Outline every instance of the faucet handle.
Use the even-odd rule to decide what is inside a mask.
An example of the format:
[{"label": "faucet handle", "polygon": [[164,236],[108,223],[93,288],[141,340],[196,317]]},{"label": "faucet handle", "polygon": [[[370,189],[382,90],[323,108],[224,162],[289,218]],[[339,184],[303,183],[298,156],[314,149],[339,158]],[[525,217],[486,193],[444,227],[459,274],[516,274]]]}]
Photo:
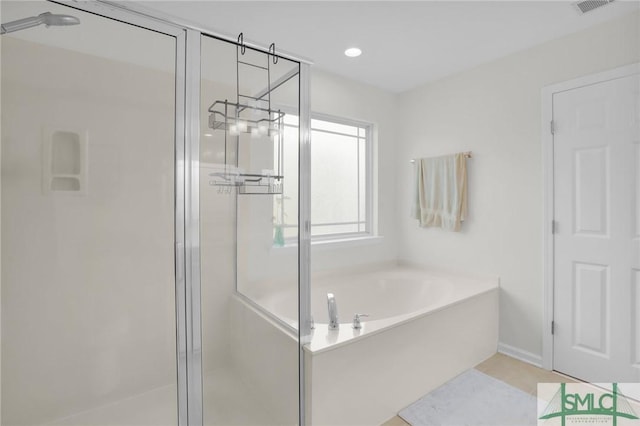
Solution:
[{"label": "faucet handle", "polygon": [[355,329],[361,329],[362,327],[360,319],[364,317],[369,317],[369,314],[360,314],[356,313],[354,315],[352,328]]}]

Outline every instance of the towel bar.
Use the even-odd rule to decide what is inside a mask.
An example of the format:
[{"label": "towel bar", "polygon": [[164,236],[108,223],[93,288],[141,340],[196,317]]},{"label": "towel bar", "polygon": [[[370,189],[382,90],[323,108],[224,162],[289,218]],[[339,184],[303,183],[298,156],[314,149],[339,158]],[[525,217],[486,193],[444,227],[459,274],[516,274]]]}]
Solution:
[{"label": "towel bar", "polygon": [[[470,151],[468,151],[463,153],[466,159],[467,158],[472,158],[472,152]],[[415,163],[416,159],[411,159],[410,161],[411,163]]]}]

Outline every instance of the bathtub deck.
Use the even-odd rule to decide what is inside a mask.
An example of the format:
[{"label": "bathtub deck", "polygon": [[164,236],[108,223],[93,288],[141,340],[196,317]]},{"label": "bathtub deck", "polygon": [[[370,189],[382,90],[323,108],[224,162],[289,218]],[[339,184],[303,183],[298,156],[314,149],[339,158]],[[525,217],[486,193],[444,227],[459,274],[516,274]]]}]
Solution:
[{"label": "bathtub deck", "polygon": [[[316,321],[315,328],[312,332],[311,342],[304,347],[306,351],[316,354],[329,350],[333,350],[339,347],[396,327],[409,323],[425,316],[433,315],[444,309],[448,309],[456,305],[497,290],[499,286],[499,278],[479,278],[462,276],[435,274],[420,269],[408,267],[397,267],[381,272],[386,274],[393,273],[424,275],[430,279],[443,280],[451,283],[452,292],[445,297],[427,305],[419,310],[381,319],[375,319],[375,315],[371,318],[365,318],[362,323],[362,329],[354,330],[351,325],[349,314],[344,314],[338,330],[329,330],[327,323]],[[340,312],[340,302],[338,302]]]}]

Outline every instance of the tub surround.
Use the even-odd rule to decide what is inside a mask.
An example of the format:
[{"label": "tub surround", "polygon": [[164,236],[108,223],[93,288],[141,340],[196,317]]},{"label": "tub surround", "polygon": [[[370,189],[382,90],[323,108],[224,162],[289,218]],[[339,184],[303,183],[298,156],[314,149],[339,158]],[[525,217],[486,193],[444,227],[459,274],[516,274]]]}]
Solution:
[{"label": "tub surround", "polygon": [[[417,399],[464,371],[478,364],[496,352],[498,337],[498,304],[499,280],[464,277],[430,272],[420,268],[396,266],[342,274],[326,274],[314,280],[312,307],[319,319],[310,343],[304,346],[305,368],[309,412],[306,417],[311,425],[353,425],[380,424]],[[248,376],[243,379],[248,382],[255,380],[249,372],[266,368],[284,373],[290,357],[277,356],[282,353],[296,354],[297,346],[291,331],[295,309],[287,307],[297,296],[283,291],[261,301],[260,305],[247,302],[245,298],[237,296],[232,310],[231,335],[244,336],[251,335],[250,343],[240,338],[233,342],[243,356],[237,359],[237,370]],[[276,374],[266,383],[256,384],[272,390],[285,408],[287,401],[295,400],[295,376],[281,382]],[[325,293],[330,289],[337,295],[340,330],[328,330]],[[352,325],[353,309],[362,311],[356,313],[379,313],[378,318],[362,322],[362,330],[353,330]],[[293,417],[295,407],[289,406],[287,419]],[[259,354],[252,354],[251,347],[263,347]],[[360,310],[358,299],[366,302]],[[268,309],[270,314],[262,313],[261,309]],[[391,290],[401,297],[394,298]]]},{"label": "tub surround", "polygon": [[414,320],[342,346],[334,346],[329,350],[314,352],[305,349],[307,385],[311,391],[308,417],[312,425],[363,425],[380,424],[417,399],[461,373],[493,355],[496,351],[498,336],[498,287],[492,290],[420,317]]},{"label": "tub surround", "polygon": [[237,374],[237,378],[251,389],[256,401],[260,401],[262,406],[260,411],[262,424],[277,425],[296,425],[298,421],[298,368],[291,368],[298,363],[299,348],[296,334],[246,300],[246,298],[235,295],[230,298],[230,319],[229,323],[230,339],[230,350],[237,355],[232,358],[228,367]]}]

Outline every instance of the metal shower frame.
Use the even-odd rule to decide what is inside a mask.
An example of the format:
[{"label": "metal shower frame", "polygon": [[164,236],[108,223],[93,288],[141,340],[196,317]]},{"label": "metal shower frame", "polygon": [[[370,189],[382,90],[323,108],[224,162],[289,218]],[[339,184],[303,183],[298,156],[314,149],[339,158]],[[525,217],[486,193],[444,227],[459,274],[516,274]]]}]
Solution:
[{"label": "metal shower frame", "polygon": [[[175,268],[177,383],[178,426],[199,426],[203,424],[201,316],[200,271],[199,157],[200,143],[200,43],[202,34],[238,44],[235,38],[186,22],[181,22],[163,14],[140,5],[102,0],[47,0],[47,1],[174,37],[176,41],[176,56],[175,79],[176,89],[175,120]],[[310,61],[282,52],[276,54],[274,45],[266,47],[244,42],[243,44],[270,55],[291,60],[300,63],[299,78],[299,213],[298,268],[299,308],[298,352],[299,356],[299,425],[306,425],[307,401],[304,378],[305,367],[303,346],[310,338],[310,96]]]}]

